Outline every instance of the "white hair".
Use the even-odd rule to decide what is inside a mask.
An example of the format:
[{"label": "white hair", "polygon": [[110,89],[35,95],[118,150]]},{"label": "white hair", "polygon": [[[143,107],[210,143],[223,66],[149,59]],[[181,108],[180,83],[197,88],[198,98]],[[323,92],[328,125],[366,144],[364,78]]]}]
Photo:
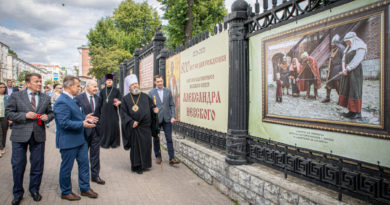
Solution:
[{"label": "white hair", "polygon": [[86,82],[86,86],[91,85],[93,83],[98,83],[94,80],[91,79]]}]

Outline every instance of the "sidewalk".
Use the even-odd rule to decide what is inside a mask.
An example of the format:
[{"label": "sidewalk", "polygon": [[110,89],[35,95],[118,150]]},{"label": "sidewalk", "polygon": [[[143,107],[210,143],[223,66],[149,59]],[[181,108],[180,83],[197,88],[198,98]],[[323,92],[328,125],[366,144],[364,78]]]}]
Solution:
[{"label": "sidewalk", "polygon": [[[91,182],[91,186],[99,195],[98,199],[91,199],[84,197],[79,201],[73,202],[65,201],[60,198],[61,193],[59,187],[59,182],[58,177],[61,160],[59,152],[55,147],[55,136],[53,124],[47,131],[47,137],[45,155],[45,167],[40,192],[43,198],[39,203],[33,201],[28,191],[29,175],[30,167],[28,162],[26,169],[24,180],[24,185],[25,193],[21,205],[30,204],[50,205],[67,204],[75,205],[80,204],[84,205],[88,204],[117,205],[139,204],[146,205],[157,204],[161,205],[184,204],[200,204],[198,205],[211,204],[221,205],[234,204],[226,196],[222,194],[212,186],[207,184],[183,164],[180,164],[177,168],[169,166],[167,152],[163,150],[163,169],[153,161],[153,165],[151,169],[143,174],[139,175],[130,171],[130,166],[129,151],[125,151],[122,147],[115,149],[101,149],[101,170],[100,177],[106,181],[106,185],[99,185]],[[10,161],[11,155],[11,143],[8,136],[7,140],[6,153],[0,160],[0,204],[10,204],[13,198],[12,191],[13,182],[12,177],[12,170]],[[72,178],[73,190],[76,194],[80,194],[78,184],[77,163],[75,163],[72,174]]]}]

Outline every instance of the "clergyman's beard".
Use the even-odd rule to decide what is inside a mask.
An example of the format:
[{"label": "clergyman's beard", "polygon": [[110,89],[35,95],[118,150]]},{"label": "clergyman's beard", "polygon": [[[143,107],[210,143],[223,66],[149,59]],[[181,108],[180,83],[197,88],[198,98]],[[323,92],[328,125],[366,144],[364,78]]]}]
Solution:
[{"label": "clergyman's beard", "polygon": [[133,88],[135,89],[129,91],[131,91],[131,94],[135,95],[139,95],[141,92],[142,91],[138,88]]}]

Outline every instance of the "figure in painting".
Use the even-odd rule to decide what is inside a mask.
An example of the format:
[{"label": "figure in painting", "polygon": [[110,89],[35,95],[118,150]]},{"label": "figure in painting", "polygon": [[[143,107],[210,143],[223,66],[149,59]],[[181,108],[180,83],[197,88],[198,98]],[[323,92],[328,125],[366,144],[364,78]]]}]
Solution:
[{"label": "figure in painting", "polygon": [[344,52],[342,60],[342,73],[343,77],[341,79],[340,91],[338,104],[342,106],[347,108],[349,112],[342,114],[345,118],[346,117],[353,119],[357,119],[361,118],[362,101],[363,83],[363,75],[362,62],[366,56],[367,50],[367,45],[357,36],[355,32],[350,32],[345,35],[344,40],[347,46]]},{"label": "figure in painting", "polygon": [[322,103],[326,103],[330,102],[330,98],[331,90],[334,88],[339,95],[340,82],[341,76],[337,76],[342,70],[342,59],[345,48],[339,40],[341,39],[337,33],[332,39],[331,44],[331,51],[328,66],[329,71],[326,79],[327,81],[331,80],[330,82],[326,84],[326,97],[322,102]]},{"label": "figure in painting", "polygon": [[321,81],[319,69],[317,63],[317,61],[306,52],[304,52],[301,56],[301,71],[300,71],[297,79],[298,81],[298,87],[299,91],[306,91],[306,99],[310,99],[310,88],[314,83],[314,97],[317,101],[318,97],[318,93],[317,90],[321,85]]},{"label": "figure in painting", "polygon": [[280,78],[280,73],[276,73],[277,80],[276,81],[276,102],[282,102],[282,98],[283,92],[282,93],[283,82]]}]

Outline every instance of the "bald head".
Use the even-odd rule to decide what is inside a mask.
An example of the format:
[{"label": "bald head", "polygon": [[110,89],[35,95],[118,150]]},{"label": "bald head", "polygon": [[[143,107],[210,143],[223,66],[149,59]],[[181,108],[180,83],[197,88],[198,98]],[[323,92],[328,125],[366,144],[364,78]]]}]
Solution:
[{"label": "bald head", "polygon": [[92,95],[96,94],[98,89],[97,84],[98,83],[94,80],[88,80],[86,83],[86,90],[88,93],[88,94]]}]

